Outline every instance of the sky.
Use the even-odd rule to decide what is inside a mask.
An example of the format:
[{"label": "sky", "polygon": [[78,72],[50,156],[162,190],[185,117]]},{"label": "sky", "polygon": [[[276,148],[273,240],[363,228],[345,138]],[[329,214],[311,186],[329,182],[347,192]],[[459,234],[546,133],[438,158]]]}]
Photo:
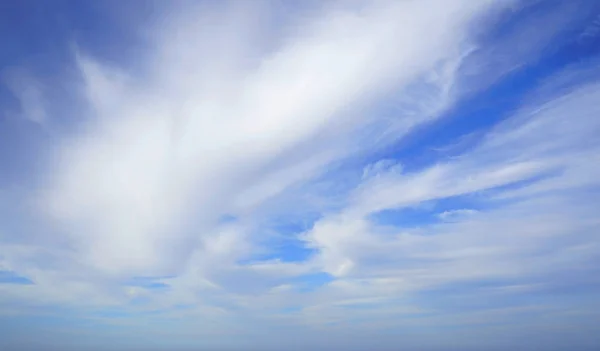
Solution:
[{"label": "sky", "polygon": [[236,1],[127,1],[24,0],[0,2],[0,349],[5,350],[375,350],[457,351],[462,350],[598,350],[600,341],[600,0],[558,0]]}]

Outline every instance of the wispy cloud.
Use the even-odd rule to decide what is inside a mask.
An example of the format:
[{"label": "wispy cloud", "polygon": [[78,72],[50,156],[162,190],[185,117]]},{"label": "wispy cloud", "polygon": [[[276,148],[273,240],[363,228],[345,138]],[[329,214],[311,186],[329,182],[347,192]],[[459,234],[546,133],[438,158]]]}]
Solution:
[{"label": "wispy cloud", "polygon": [[[177,270],[202,232],[220,231],[214,223],[222,213],[247,213],[293,184],[316,176],[327,164],[345,157],[352,151],[370,146],[353,142],[363,128],[376,125],[379,119],[363,110],[372,99],[390,88],[409,84],[440,62],[453,59],[460,50],[467,24],[483,6],[456,2],[434,11],[417,3],[385,4],[356,8],[334,8],[303,25],[277,47],[253,60],[258,33],[252,36],[254,17],[222,16],[218,25],[205,28],[203,22],[175,21],[157,42],[158,52],[147,61],[152,70],[143,85],[86,58],[79,59],[89,100],[98,118],[82,136],[67,140],[59,151],[45,202],[50,214],[66,226],[64,230],[90,265],[115,273],[160,275]],[[401,118],[404,131],[430,117],[418,109],[416,115]],[[426,31],[432,35],[430,40],[420,41],[412,33]],[[230,37],[228,33],[250,33],[248,38]],[[212,39],[196,35],[210,29]],[[219,233],[219,241],[228,240]],[[443,80],[433,85],[450,83]]]}]

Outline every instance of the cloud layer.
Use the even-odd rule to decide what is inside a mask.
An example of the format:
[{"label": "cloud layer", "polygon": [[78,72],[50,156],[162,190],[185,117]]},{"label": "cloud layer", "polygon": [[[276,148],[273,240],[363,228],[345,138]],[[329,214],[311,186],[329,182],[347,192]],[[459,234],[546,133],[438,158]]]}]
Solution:
[{"label": "cloud layer", "polygon": [[[598,292],[600,164],[600,91],[594,54],[569,67],[559,49],[580,50],[594,45],[571,39],[578,30],[588,39],[592,8],[553,7],[546,2],[426,1],[324,3],[296,9],[281,3],[211,5],[178,3],[143,32],[146,43],[130,65],[102,61],[77,44],[71,52],[79,83],[70,85],[82,100],[71,107],[82,114],[69,132],[56,132],[60,117],[51,113],[40,81],[12,74],[9,88],[22,106],[20,115],[53,135],[46,151],[39,151],[43,172],[19,183],[30,191],[2,185],[0,193],[26,203],[0,231],[0,303],[5,315],[61,319],[53,329],[30,323],[49,344],[62,345],[67,338],[86,347],[111,334],[115,347],[144,347],[136,335],[151,333],[155,347],[228,346],[278,347],[292,338],[299,346],[365,347],[388,349],[400,338],[408,346],[436,349],[449,344],[464,348],[502,345],[502,334],[522,338],[556,329],[572,339],[580,336],[563,325],[585,332],[589,321],[597,321],[593,292]],[[28,345],[16,333],[7,345]],[[501,90],[513,78],[512,95]],[[555,55],[544,64],[535,65],[548,55]],[[86,321],[77,328],[68,321]],[[506,329],[521,322],[528,327]],[[474,108],[486,103],[492,110]]]}]

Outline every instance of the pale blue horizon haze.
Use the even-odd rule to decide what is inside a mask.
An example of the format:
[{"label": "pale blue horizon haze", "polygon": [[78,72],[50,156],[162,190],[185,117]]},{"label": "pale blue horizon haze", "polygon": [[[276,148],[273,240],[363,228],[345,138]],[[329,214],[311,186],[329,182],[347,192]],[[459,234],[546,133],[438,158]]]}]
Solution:
[{"label": "pale blue horizon haze", "polygon": [[250,350],[495,351],[505,350],[588,351],[600,349],[600,1],[593,0],[203,1],[127,1],[25,0],[0,3],[0,351]]}]

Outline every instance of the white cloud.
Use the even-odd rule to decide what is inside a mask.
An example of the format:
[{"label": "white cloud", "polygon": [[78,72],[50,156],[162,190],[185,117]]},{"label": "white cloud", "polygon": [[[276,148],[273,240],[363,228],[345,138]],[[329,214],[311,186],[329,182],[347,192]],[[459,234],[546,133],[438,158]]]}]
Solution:
[{"label": "white cloud", "polygon": [[[220,17],[219,23],[175,19],[158,38],[157,52],[144,61],[152,71],[140,81],[78,55],[90,104],[97,116],[84,134],[60,146],[44,202],[50,215],[56,219],[85,261],[101,270],[115,274],[160,275],[173,273],[182,268],[189,251],[205,233],[212,231],[220,215],[227,213],[247,213],[291,185],[315,176],[329,163],[367,145],[353,143],[361,128],[378,123],[377,118],[360,110],[389,88],[407,86],[441,62],[460,56],[467,25],[478,12],[486,8],[485,4],[454,0],[443,6],[430,6],[422,2],[382,3],[371,6],[337,8],[305,23],[283,39],[280,45],[265,53],[257,53],[251,43],[260,43],[261,37],[251,26],[259,15],[250,11]],[[401,118],[404,132],[430,116],[417,114]],[[452,83],[452,77],[445,74],[431,86],[446,86]],[[429,40],[420,40],[414,33],[429,32]],[[242,40],[229,35],[233,33],[250,33]],[[445,87],[438,97],[443,98],[448,93]]]}]

